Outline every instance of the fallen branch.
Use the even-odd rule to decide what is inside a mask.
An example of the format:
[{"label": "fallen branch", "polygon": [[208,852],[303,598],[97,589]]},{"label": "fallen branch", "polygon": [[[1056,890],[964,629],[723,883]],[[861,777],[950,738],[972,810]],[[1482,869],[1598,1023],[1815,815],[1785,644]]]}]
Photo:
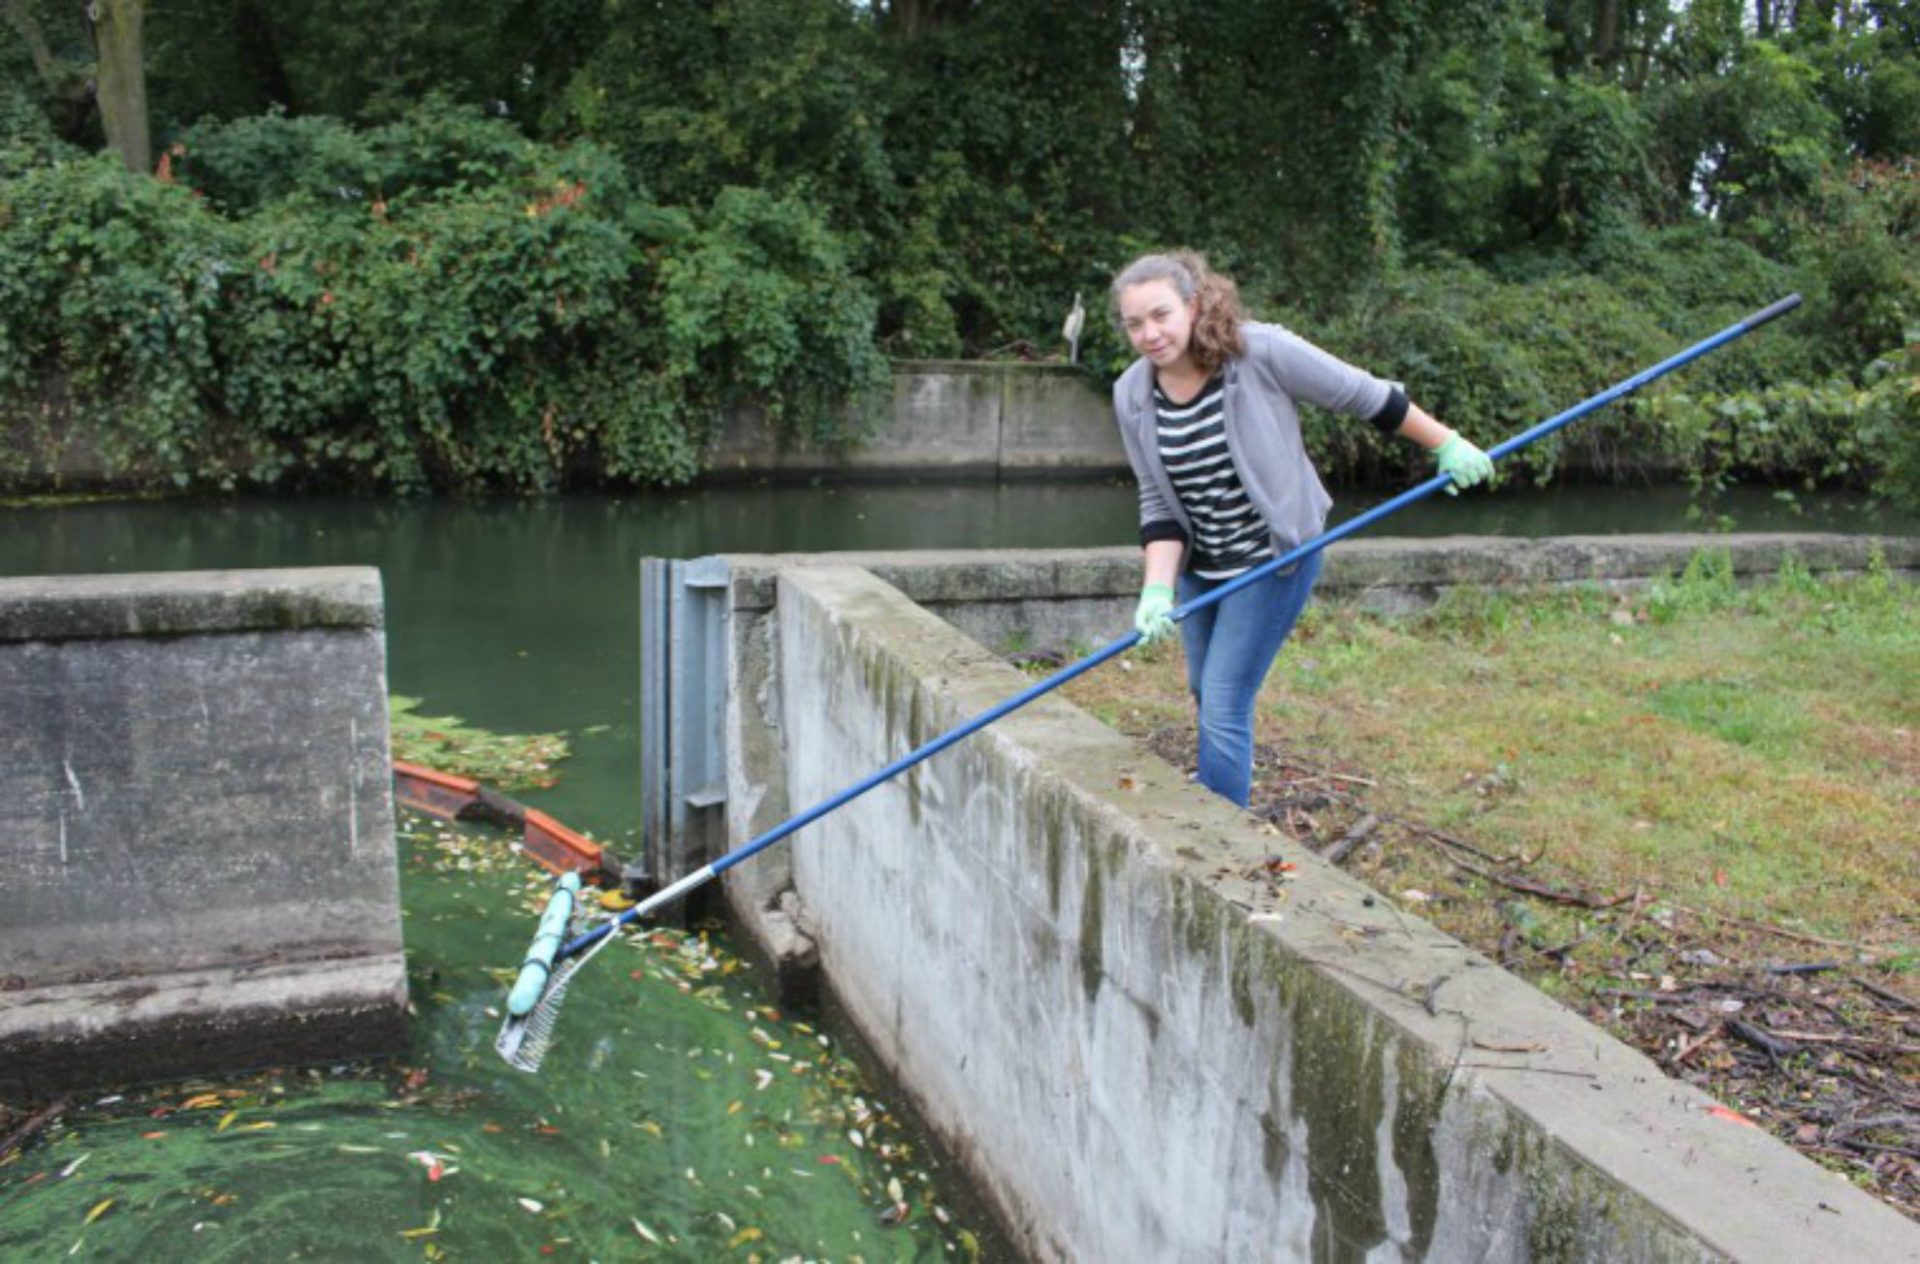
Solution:
[{"label": "fallen branch", "polygon": [[1728,914],[1716,912],[1707,912],[1675,904],[1668,904],[1673,911],[1704,919],[1708,918],[1791,940],[1828,947],[1859,951],[1861,946],[1856,943],[1831,939],[1794,931],[1764,923],[1752,921]]},{"label": "fallen branch", "polygon": [[1875,984],[1858,976],[1848,975],[1850,980],[1865,990],[1872,994],[1909,1011],[1920,1012],[1920,1005],[1901,994]]},{"label": "fallen branch", "polygon": [[1395,817],[1387,817],[1388,822],[1449,848],[1469,854],[1496,866],[1517,865],[1521,867],[1529,867],[1537,861],[1542,853],[1536,853],[1532,856],[1520,855],[1496,856],[1470,843],[1423,824]]},{"label": "fallen branch", "polygon": [[1904,1146],[1898,1146],[1851,1139],[1838,1143],[1859,1150],[1895,1154],[1914,1159],[1920,1159],[1920,1149]]},{"label": "fallen branch", "polygon": [[1695,1037],[1685,1042],[1670,1058],[1670,1065],[1679,1066],[1701,1048],[1719,1038],[1722,1034],[1720,1024],[1715,1023]]},{"label": "fallen branch", "polygon": [[[1581,893],[1568,891],[1526,878],[1485,869],[1447,851],[1443,851],[1451,863],[1471,874],[1506,888],[1553,902],[1594,910],[1601,910],[1615,907],[1635,898],[1637,892],[1631,891],[1610,897],[1594,897]],[[1421,835],[1444,842],[1439,836],[1430,831],[1420,831]]]},{"label": "fallen branch", "polygon": [[67,1110],[70,1104],[69,1099],[62,1098],[44,1107],[35,1113],[0,1142],[0,1159],[5,1158],[54,1121]]},{"label": "fallen branch", "polygon": [[1728,1019],[1727,1026],[1744,1040],[1766,1052],[1771,1060],[1776,1062],[1800,1052],[1799,1046],[1776,1038],[1771,1034],[1753,1025],[1738,1019]]},{"label": "fallen branch", "polygon": [[1380,824],[1379,818],[1372,814],[1367,814],[1354,824],[1344,836],[1321,851],[1320,855],[1334,865],[1340,865],[1363,843],[1373,834]]},{"label": "fallen branch", "polygon": [[1920,1053],[1920,1044],[1905,1044],[1852,1035],[1847,1033],[1822,1033],[1781,1030],[1775,1029],[1768,1033],[1784,1041],[1843,1045],[1893,1053],[1903,1055]]}]

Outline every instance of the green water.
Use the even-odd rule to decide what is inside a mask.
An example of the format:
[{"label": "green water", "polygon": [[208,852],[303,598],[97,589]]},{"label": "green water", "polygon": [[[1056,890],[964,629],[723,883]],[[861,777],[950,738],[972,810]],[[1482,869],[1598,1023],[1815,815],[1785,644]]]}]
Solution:
[{"label": "green water", "polygon": [[976,1234],[943,1206],[946,1181],[828,1034],[777,1010],[725,944],[697,933],[656,930],[609,947],[576,981],[564,1008],[560,1040],[537,1078],[507,1069],[491,1052],[501,990],[497,968],[522,951],[543,884],[497,835],[413,819],[403,841],[404,911],[415,1019],[411,1054],[396,1065],[259,1076],[221,1083],[177,1085],[94,1100],[0,1171],[0,1258],[279,1260],[737,1259],[936,1260],[972,1258]]},{"label": "green water", "polygon": [[[509,1071],[491,1053],[504,966],[518,959],[533,923],[538,880],[492,836],[412,821],[403,840],[402,887],[415,1018],[412,1053],[400,1063],[152,1089],[82,1102],[40,1140],[0,1167],[0,1259],[401,1259],[946,1260],[1000,1252],[950,1176],[892,1115],[889,1090],[862,1079],[834,1033],[781,1014],[725,941],[660,932],[601,954],[573,988],[557,1048],[538,1078]],[[430,715],[454,714],[497,732],[568,731],[575,750],[555,788],[520,797],[628,852],[636,822],[637,559],[722,552],[955,547],[1077,547],[1131,543],[1135,518],[1129,485],[1091,483],[921,484],[715,489],[676,495],[521,502],[171,501],[0,508],[0,575],[352,564],[380,567],[386,591],[390,685]],[[1526,535],[1692,529],[1684,494],[1673,490],[1504,491],[1412,507],[1378,533]],[[1917,526],[1841,499],[1798,505],[1748,492],[1722,505],[1741,529],[1912,532]],[[1340,508],[1357,512],[1380,498],[1348,493]]]}]

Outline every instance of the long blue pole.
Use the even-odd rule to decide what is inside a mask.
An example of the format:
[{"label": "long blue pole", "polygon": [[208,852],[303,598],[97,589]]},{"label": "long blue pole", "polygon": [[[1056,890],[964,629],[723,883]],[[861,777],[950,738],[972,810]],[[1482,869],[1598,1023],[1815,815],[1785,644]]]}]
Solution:
[{"label": "long blue pole", "polygon": [[[562,959],[578,953],[619,926],[665,904],[757,854],[890,779],[1135,646],[1142,638],[1137,629],[926,743],[874,773],[679,880],[563,946],[558,955]],[[1487,450],[1495,462],[1800,306],[1802,299],[1794,293],[1762,309],[1736,324]],[[1449,485],[1450,477],[1443,474],[1431,478],[1172,611],[1171,618],[1181,620],[1339,540],[1352,535]]]}]

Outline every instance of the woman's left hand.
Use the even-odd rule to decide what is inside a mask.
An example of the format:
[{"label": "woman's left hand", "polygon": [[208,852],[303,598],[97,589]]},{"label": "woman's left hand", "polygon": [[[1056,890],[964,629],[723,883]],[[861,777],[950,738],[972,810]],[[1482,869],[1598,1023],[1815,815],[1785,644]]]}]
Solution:
[{"label": "woman's left hand", "polygon": [[1432,450],[1440,473],[1450,476],[1451,482],[1445,489],[1449,495],[1457,495],[1459,487],[1471,487],[1490,480],[1493,475],[1493,463],[1484,451],[1455,432]]}]

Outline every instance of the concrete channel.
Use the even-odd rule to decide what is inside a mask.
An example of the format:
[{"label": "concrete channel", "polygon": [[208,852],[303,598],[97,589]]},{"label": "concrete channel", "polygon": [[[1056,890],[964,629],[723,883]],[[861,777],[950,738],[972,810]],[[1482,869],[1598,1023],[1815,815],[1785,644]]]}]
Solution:
[{"label": "concrete channel", "polygon": [[[728,874],[727,900],[789,977],[818,972],[902,1090],[996,1208],[1013,1241],[1033,1261],[1920,1260],[1920,1228],[1763,1133],[1710,1114],[1711,1099],[1482,957],[1307,853],[1284,894],[1258,875],[1271,843],[1242,815],[1057,696],[1048,696],[866,795]],[[701,682],[648,721],[656,755],[670,733],[720,746],[689,762],[700,786],[655,769],[654,794],[682,795],[671,837],[653,839],[661,865],[686,866],[761,833],[1031,684],[994,651],[1007,643],[1102,645],[1124,627],[1138,573],[1135,550],[731,557],[655,565],[653,593],[691,578],[704,595],[658,629],[702,667]],[[1797,536],[1667,536],[1503,541],[1352,541],[1334,547],[1319,598],[1407,610],[1451,583],[1635,584],[1678,571],[1699,548],[1726,549],[1741,576],[1773,575],[1789,553],[1814,573],[1862,571],[1874,556],[1909,581],[1920,571],[1920,540]]]}]

